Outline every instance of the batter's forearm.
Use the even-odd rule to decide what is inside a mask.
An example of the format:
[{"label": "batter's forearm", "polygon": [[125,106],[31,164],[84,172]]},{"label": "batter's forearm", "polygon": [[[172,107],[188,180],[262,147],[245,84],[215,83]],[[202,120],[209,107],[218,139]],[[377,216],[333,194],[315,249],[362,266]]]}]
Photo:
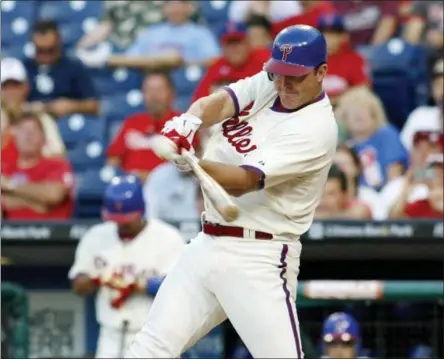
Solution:
[{"label": "batter's forearm", "polygon": [[203,170],[217,182],[232,196],[240,196],[251,191],[258,190],[261,179],[257,173],[243,168],[242,167],[205,160],[200,160],[199,163]]},{"label": "batter's forearm", "polygon": [[235,115],[235,105],[230,95],[224,89],[208,96],[199,99],[192,104],[186,113],[192,114],[202,120],[202,127],[207,128]]}]

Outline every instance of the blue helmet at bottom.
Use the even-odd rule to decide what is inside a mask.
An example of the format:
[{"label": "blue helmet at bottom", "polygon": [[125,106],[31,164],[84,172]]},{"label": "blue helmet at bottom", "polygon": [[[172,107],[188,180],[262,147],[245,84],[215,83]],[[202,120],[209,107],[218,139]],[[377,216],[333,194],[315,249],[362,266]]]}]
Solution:
[{"label": "blue helmet at bottom", "polygon": [[332,314],[328,317],[324,321],[322,333],[322,346],[323,348],[330,343],[337,342],[353,342],[356,350],[357,356],[361,351],[361,347],[362,343],[359,324],[355,318],[351,315],[344,312],[337,312]]},{"label": "blue helmet at bottom", "polygon": [[349,314],[342,312],[332,313],[324,322],[323,331],[322,337],[324,342],[330,342],[335,340],[346,341],[355,340],[360,339],[360,334],[359,325],[355,318]]},{"label": "blue helmet at bottom", "polygon": [[121,224],[129,223],[139,218],[144,216],[146,210],[141,183],[138,177],[134,175],[122,175],[113,178],[105,191],[102,212],[102,216],[105,221],[112,221]]}]

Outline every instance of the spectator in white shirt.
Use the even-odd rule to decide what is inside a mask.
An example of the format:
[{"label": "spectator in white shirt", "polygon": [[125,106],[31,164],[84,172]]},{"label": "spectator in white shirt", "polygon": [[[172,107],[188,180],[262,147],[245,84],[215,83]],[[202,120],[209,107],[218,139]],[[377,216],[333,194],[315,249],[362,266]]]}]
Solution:
[{"label": "spectator in white shirt", "polygon": [[183,221],[198,221],[201,215],[196,211],[198,210],[197,203],[199,187],[198,182],[191,172],[180,172],[175,165],[171,163],[166,163],[157,167],[150,176],[144,186],[144,198],[148,201],[149,207],[147,215],[171,223],[179,223]]},{"label": "spectator in white shirt", "polygon": [[[200,188],[199,183],[192,172],[181,172],[174,163],[166,163],[157,167],[150,175],[145,183],[143,190],[145,199],[148,205],[147,216],[160,219],[166,222],[179,224],[182,222],[190,222],[199,223],[201,214],[199,204]],[[196,144],[195,148],[196,156],[200,157],[201,151],[200,144]]]},{"label": "spectator in white shirt", "polygon": [[193,7],[191,1],[170,0],[162,6],[166,21],[149,26],[138,34],[133,43],[127,48],[125,53],[109,55],[105,53],[99,54],[93,60],[87,53],[77,52],[83,62],[92,67],[100,67],[106,65],[113,67],[121,67],[134,68],[146,71],[160,68],[167,69],[177,68],[183,65],[193,65],[208,66],[220,53],[220,47],[215,36],[206,26],[192,22]]},{"label": "spectator in white shirt", "polygon": [[435,105],[433,106],[421,106],[415,109],[409,116],[401,132],[401,140],[405,148],[409,151],[412,147],[414,134],[418,131],[443,131],[443,123],[444,119],[443,115],[444,107],[444,59],[440,59],[436,63],[433,70],[433,76],[431,86],[432,95]]}]

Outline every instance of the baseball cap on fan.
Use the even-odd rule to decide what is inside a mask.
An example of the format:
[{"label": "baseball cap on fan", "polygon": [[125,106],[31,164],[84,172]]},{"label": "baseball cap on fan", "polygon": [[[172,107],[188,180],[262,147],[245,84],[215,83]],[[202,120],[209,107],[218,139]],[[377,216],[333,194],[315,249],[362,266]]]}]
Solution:
[{"label": "baseball cap on fan", "polygon": [[345,27],[343,17],[337,14],[327,14],[329,15],[324,15],[320,17],[318,21],[317,28],[322,32],[326,31],[343,32],[345,31]]},{"label": "baseball cap on fan", "polygon": [[8,81],[25,82],[27,79],[26,71],[24,66],[21,61],[15,58],[5,58],[1,60],[1,85]]},{"label": "baseball cap on fan", "polygon": [[245,25],[238,23],[232,22],[228,22],[224,27],[222,31],[220,36],[220,40],[222,44],[225,44],[231,41],[239,41],[245,39],[247,34],[247,29]]}]

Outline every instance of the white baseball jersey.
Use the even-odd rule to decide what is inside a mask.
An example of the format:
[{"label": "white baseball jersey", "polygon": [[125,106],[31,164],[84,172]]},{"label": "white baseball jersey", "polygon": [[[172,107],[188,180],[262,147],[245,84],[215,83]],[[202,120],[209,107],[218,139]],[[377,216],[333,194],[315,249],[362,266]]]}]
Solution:
[{"label": "white baseball jersey", "polygon": [[[277,238],[288,239],[295,239],[307,231],[313,220],[315,210],[321,199],[327,177],[337,146],[338,128],[329,99],[324,93],[313,103],[293,112],[285,109],[280,105],[273,82],[269,80],[266,72],[260,72],[254,76],[237,82],[226,88],[234,100],[238,115],[222,122],[208,143],[204,159],[245,167],[258,172],[264,176],[263,190],[249,193],[233,200],[240,210],[240,218],[228,224],[274,234]],[[205,219],[210,222],[228,225],[218,213],[206,197]]]},{"label": "white baseball jersey", "polygon": [[[125,279],[131,280],[140,275],[151,276],[164,276],[183,250],[185,243],[179,231],[173,227],[157,219],[150,219],[146,227],[134,239],[125,242],[119,239],[116,224],[108,222],[94,226],[87,232],[78,245],[75,256],[75,261],[69,272],[69,278],[73,279],[80,274],[85,274],[94,278],[98,275],[106,276],[116,271],[123,272]],[[130,321],[128,330],[136,331],[141,328],[151,307],[154,298],[143,294],[135,294],[128,298],[121,308],[117,309],[110,306],[111,299],[114,294],[112,289],[105,287],[100,287],[96,299],[96,317],[99,324],[112,329],[120,329],[124,320]]]},{"label": "white baseball jersey", "polygon": [[[281,107],[273,83],[264,72],[230,85],[227,89],[233,99],[237,112],[236,116],[222,122],[209,142],[204,159],[246,167],[263,175],[263,189],[233,199],[240,209],[240,217],[229,225],[273,234],[276,238],[271,241],[257,241],[250,238],[245,230],[245,238],[218,236],[202,233],[192,240],[179,260],[169,273],[157,295],[146,323],[136,336],[126,356],[130,358],[176,358],[197,340],[228,317],[254,358],[302,358],[303,354],[295,303],[300,260],[301,244],[296,238],[308,230],[322,195],[330,166],[336,150],[338,129],[329,100],[324,94],[311,104],[292,112]],[[205,220],[228,226],[206,197]]]}]

